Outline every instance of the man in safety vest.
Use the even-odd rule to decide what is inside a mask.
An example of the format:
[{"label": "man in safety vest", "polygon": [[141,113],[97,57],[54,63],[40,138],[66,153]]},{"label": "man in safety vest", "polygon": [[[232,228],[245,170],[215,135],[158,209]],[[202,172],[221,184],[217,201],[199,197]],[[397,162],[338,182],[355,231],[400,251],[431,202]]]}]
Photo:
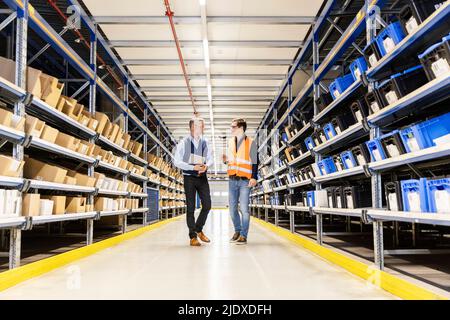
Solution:
[{"label": "man in safety vest", "polygon": [[[234,226],[235,232],[230,241],[239,244],[246,244],[249,226],[250,215],[249,208],[250,194],[251,188],[255,186],[257,182],[258,159],[257,154],[257,147],[252,138],[248,137],[245,133],[247,126],[245,119],[233,119],[231,126],[231,131],[232,137],[229,141],[228,146],[228,155],[223,155],[223,161],[228,164],[228,168],[227,172],[229,177],[229,201],[230,213]],[[238,211],[238,206],[239,202],[242,215],[242,218]]]},{"label": "man in safety vest", "polygon": [[[190,245],[197,246],[201,245],[197,238],[206,243],[211,242],[202,231],[211,207],[211,201],[210,190],[206,172],[213,164],[212,150],[207,140],[203,135],[204,127],[204,120],[200,118],[195,118],[190,120],[189,124],[190,130],[190,135],[182,139],[178,144],[174,153],[174,164],[183,171],[185,194],[186,194],[187,214],[187,225],[189,229]],[[200,198],[202,209],[196,221],[195,216],[196,194],[198,194]]]}]

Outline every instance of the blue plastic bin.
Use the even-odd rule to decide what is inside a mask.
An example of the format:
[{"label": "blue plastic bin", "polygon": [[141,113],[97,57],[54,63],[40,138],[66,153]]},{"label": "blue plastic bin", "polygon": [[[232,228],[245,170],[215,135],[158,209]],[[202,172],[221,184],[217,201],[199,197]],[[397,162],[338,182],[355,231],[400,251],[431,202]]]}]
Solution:
[{"label": "blue plastic bin", "polygon": [[337,169],[332,157],[327,157],[329,158],[325,158],[317,163],[321,174],[324,175],[332,173],[337,171]]},{"label": "blue plastic bin", "polygon": [[312,137],[309,137],[304,140],[307,150],[312,150],[316,145]]},{"label": "blue plastic bin", "polygon": [[306,199],[307,201],[306,206],[309,207],[314,207],[315,205],[315,191],[308,191],[307,194]]},{"label": "blue plastic bin", "polygon": [[446,114],[439,116],[415,125],[404,129],[400,131],[400,135],[407,152],[411,152],[416,151],[434,146],[436,146],[440,139],[443,143],[446,141],[450,141],[450,113],[446,113]]},{"label": "blue plastic bin", "polygon": [[328,140],[329,140],[333,137],[337,135],[336,131],[333,124],[331,123],[327,123],[323,128],[323,130],[327,139]]},{"label": "blue plastic bin", "polygon": [[352,74],[348,74],[341,77],[336,78],[329,86],[329,91],[333,98],[333,99],[337,99],[345,90],[353,84],[354,80],[354,79]]},{"label": "blue plastic bin", "polygon": [[360,57],[351,63],[350,68],[352,74],[355,81],[357,81],[360,77],[368,68],[366,61],[364,58],[365,57]]},{"label": "blue plastic bin", "polygon": [[367,150],[368,148],[370,156],[372,162],[379,161],[387,158],[383,147],[379,138],[377,138],[366,142]]},{"label": "blue plastic bin", "polygon": [[427,178],[422,178],[419,180],[413,179],[409,180],[405,180],[401,181],[401,187],[403,206],[403,211],[414,212],[428,212],[429,210],[428,206],[427,191]]},{"label": "blue plastic bin", "polygon": [[441,178],[443,179],[428,180],[427,183],[428,194],[429,210],[430,212],[441,213],[450,213],[450,178]]},{"label": "blue plastic bin", "polygon": [[392,51],[393,47],[403,40],[405,38],[405,34],[402,27],[400,22],[398,21],[390,24],[380,32],[376,39],[377,46],[382,57],[391,51]]},{"label": "blue plastic bin", "polygon": [[340,154],[343,165],[345,169],[349,169],[358,166],[353,154],[352,151],[345,151]]}]

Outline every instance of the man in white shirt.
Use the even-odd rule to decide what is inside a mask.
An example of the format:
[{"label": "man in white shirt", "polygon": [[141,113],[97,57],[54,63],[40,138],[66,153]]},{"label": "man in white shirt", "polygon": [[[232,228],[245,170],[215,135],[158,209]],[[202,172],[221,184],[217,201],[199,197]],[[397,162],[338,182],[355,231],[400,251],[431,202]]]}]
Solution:
[{"label": "man in white shirt", "polygon": [[[189,125],[191,134],[183,139],[177,145],[174,155],[174,164],[183,171],[185,194],[186,194],[187,214],[187,224],[189,229],[190,245],[197,246],[201,245],[197,238],[204,242],[211,242],[202,231],[211,207],[211,199],[209,185],[207,177],[207,171],[213,164],[212,150],[206,138],[203,137],[204,125],[204,120],[200,118],[195,118],[190,120]],[[196,222],[194,214],[196,203],[196,194],[198,193],[201,203],[202,208]]]}]

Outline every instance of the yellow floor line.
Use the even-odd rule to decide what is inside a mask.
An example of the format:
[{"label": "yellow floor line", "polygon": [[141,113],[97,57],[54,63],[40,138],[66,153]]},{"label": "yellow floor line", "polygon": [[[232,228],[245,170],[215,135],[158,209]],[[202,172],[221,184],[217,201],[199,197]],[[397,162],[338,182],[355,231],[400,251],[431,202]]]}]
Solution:
[{"label": "yellow floor line", "polygon": [[378,270],[375,266],[366,264],[332,250],[319,245],[313,241],[297,234],[293,234],[288,230],[274,225],[252,216],[252,220],[259,225],[266,228],[280,236],[281,236],[333,263],[342,267],[348,271],[379,287],[400,298],[410,300],[448,300],[448,298],[435,293],[384,271]]},{"label": "yellow floor line", "polygon": [[105,249],[116,245],[126,240],[134,238],[147,232],[161,227],[171,222],[181,219],[181,215],[173,218],[161,221],[105,240],[100,241],[91,245],[76,249],[48,258],[35,262],[10,270],[0,273],[0,291],[7,289],[25,281],[61,267],[75,261],[91,255]]}]

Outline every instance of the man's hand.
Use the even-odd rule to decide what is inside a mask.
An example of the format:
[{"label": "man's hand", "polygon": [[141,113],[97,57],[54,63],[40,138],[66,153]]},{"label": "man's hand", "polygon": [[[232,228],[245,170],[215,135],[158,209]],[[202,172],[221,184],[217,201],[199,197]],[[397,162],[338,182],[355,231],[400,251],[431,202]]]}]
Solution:
[{"label": "man's hand", "polygon": [[199,171],[199,174],[202,174],[206,172],[208,168],[208,166],[206,165],[202,165],[203,167],[203,169]]},{"label": "man's hand", "polygon": [[248,186],[251,187],[252,187],[256,186],[257,182],[257,180],[255,179],[250,179]]},{"label": "man's hand", "polygon": [[228,162],[227,161],[227,155],[225,154],[223,154],[222,157],[224,163]]},{"label": "man's hand", "polygon": [[194,170],[199,172],[203,171],[204,167],[206,166],[204,165],[203,165],[197,164],[199,165],[194,165],[193,171]]}]

